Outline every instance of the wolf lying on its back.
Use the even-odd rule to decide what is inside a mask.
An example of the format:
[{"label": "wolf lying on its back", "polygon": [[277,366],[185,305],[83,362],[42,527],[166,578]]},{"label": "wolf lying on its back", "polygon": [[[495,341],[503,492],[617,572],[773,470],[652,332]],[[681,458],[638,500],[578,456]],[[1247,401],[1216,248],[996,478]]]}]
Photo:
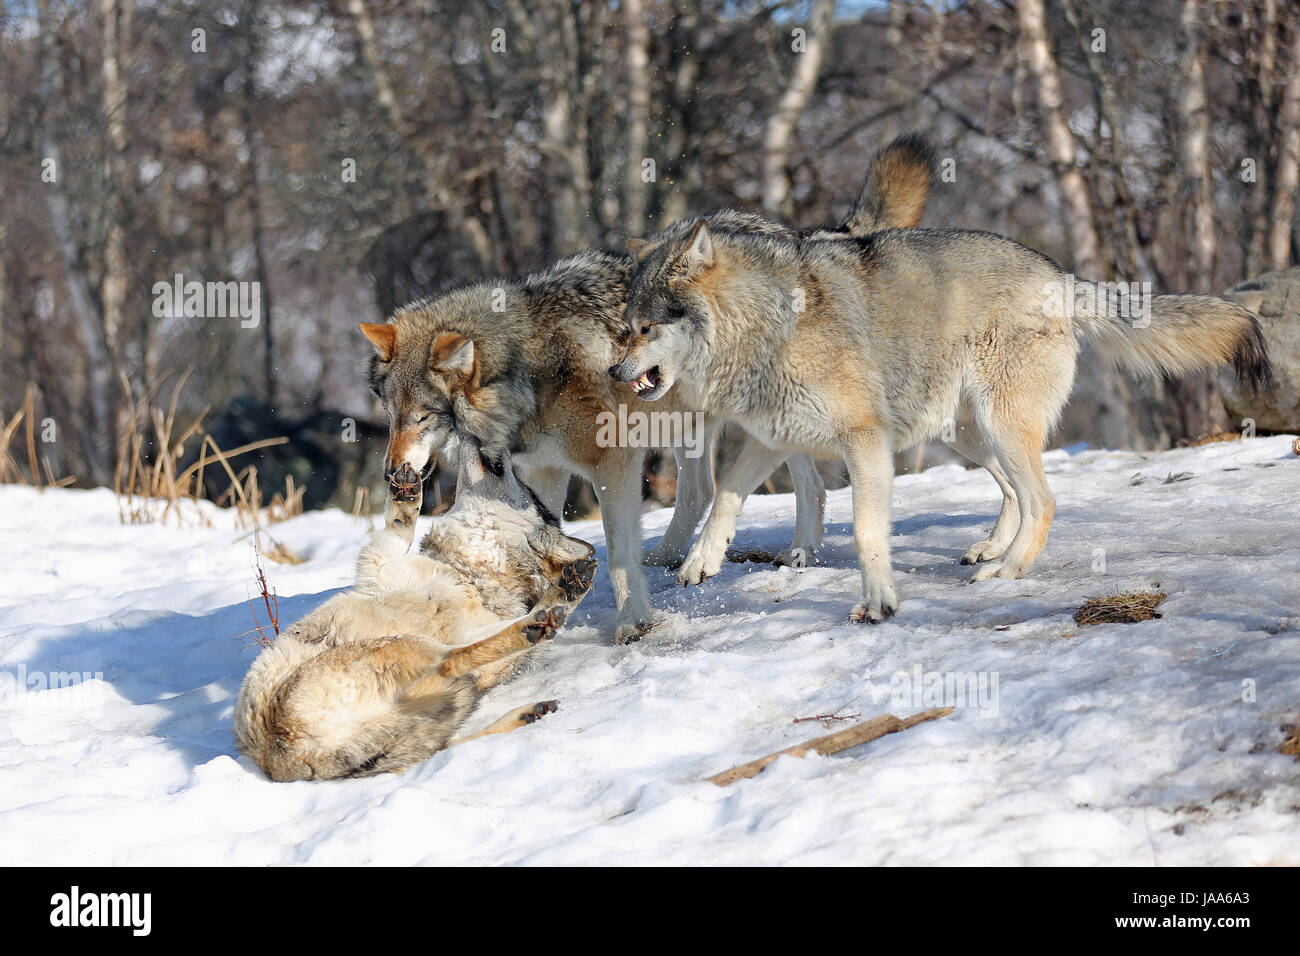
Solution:
[{"label": "wolf lying on its back", "polygon": [[[597,439],[603,414],[646,413],[663,394],[632,390],[612,383],[606,371],[623,351],[629,329],[624,316],[626,286],[633,264],[632,256],[593,251],[573,255],[518,281],[489,281],[404,307],[387,323],[360,326],[377,351],[370,368],[370,384],[391,417],[386,469],[391,480],[416,488],[449,435],[475,436],[491,454],[520,449],[516,458],[548,504],[558,511],[571,472],[585,476],[595,486],[605,527],[610,576],[619,613],[615,642],[634,640],[654,623],[641,562],[641,481],[644,447],[602,447]],[[818,231],[816,235],[858,235],[883,226],[913,226],[920,218],[931,179],[933,154],[920,138],[902,137],[885,148],[875,159],[859,201],[839,229]],[[647,559],[655,563],[676,564],[714,492],[708,454],[694,461],[681,459],[677,504],[663,541]],[[810,463],[791,462],[800,496],[794,547],[812,551],[821,532],[817,482]],[[728,210],[709,215],[710,226],[721,233],[759,233],[794,238],[789,228],[757,216]],[[698,407],[669,400],[657,410],[692,414]],[[681,235],[681,224],[666,234]]]},{"label": "wolf lying on its back", "polygon": [[[640,249],[627,311],[632,338],[611,375],[621,382],[652,381],[654,399],[676,393],[687,403],[738,422],[769,448],[754,442],[721,480],[708,521],[678,574],[682,584],[694,584],[718,572],[728,535],[745,497],[778,460],[793,451],[844,457],[852,480],[854,538],[862,573],[863,598],[851,618],[878,622],[894,613],[898,604],[891,581],[889,533],[892,453],[938,435],[946,419],[956,423],[954,449],[990,471],[1005,495],[992,535],[963,554],[962,563],[986,562],[973,579],[1021,577],[1044,546],[1056,506],[1042,470],[1041,449],[1071,391],[1080,336],[1093,340],[1118,362],[1145,373],[1181,374],[1229,363],[1257,389],[1270,383],[1270,367],[1260,328],[1251,313],[1222,299],[1198,295],[1155,295],[1149,300],[1149,325],[1120,317],[1129,312],[1090,282],[1073,283],[1055,262],[1001,235],[957,230],[890,230],[855,239],[805,241],[718,233],[701,220],[685,239],[658,241]],[[805,308],[797,314],[791,297],[801,290]]]},{"label": "wolf lying on its back", "polygon": [[[590,544],[561,534],[557,522],[516,479],[509,466],[484,461],[476,444],[468,443],[461,454],[455,507],[435,521],[418,554],[408,554],[420,502],[389,501],[386,529],[376,533],[359,555],[356,587],[334,597],[283,633],[256,659],[242,685],[233,717],[237,742],[274,780],[323,779],[402,771],[455,742],[451,738],[475,708],[484,691],[516,674],[538,642],[549,638],[591,587],[596,565]],[[552,701],[513,710],[478,735],[510,731],[555,709]]]}]

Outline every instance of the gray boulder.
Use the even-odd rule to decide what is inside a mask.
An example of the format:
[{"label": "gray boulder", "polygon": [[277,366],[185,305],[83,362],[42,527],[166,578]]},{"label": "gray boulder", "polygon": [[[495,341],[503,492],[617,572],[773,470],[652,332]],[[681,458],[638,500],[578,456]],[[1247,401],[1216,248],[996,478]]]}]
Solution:
[{"label": "gray boulder", "polygon": [[1226,408],[1237,424],[1247,417],[1253,419],[1261,432],[1300,433],[1300,267],[1266,273],[1225,291],[1225,297],[1255,314],[1262,328],[1277,383],[1272,393],[1256,396],[1237,381],[1230,370],[1220,373],[1219,382]]}]

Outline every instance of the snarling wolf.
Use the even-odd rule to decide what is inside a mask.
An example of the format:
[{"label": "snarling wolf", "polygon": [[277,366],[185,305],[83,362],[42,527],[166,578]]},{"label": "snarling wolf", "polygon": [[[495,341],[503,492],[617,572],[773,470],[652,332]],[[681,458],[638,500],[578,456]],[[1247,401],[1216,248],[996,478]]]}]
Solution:
[{"label": "snarling wolf", "polygon": [[1119,364],[1143,373],[1179,375],[1228,363],[1255,388],[1267,387],[1272,373],[1259,325],[1249,312],[1220,298],[1198,295],[1113,296],[1096,283],[1076,281],[1050,259],[1000,235],[951,229],[888,230],[850,239],[800,239],[718,232],[705,218],[683,238],[665,238],[641,247],[629,289],[627,349],[610,373],[620,382],[651,381],[655,388],[642,398],[677,401],[739,423],[755,438],[720,481],[709,518],[679,572],[681,584],[695,584],[716,573],[745,496],[791,451],[844,458],[851,478],[855,543],[862,574],[863,600],[851,611],[854,621],[881,621],[899,607],[891,579],[889,528],[893,453],[940,434],[946,421],[954,425],[954,450],[989,470],[1005,495],[992,535],[964,552],[962,563],[984,562],[973,580],[1021,577],[1044,547],[1056,506],[1040,463],[1043,443],[1071,392],[1080,337],[1093,341]]},{"label": "snarling wolf", "polygon": [[276,638],[255,660],[240,690],[233,719],[237,744],[274,780],[323,779],[400,772],[444,748],[480,736],[513,730],[556,709],[554,700],[516,708],[473,737],[453,739],[486,690],[514,676],[526,664],[540,642],[548,640],[590,588],[597,567],[592,546],[560,532],[558,521],[516,477],[507,460],[488,459],[472,440],[461,450],[455,507],[435,521],[416,554],[409,554],[420,500],[389,500],[385,525],[360,552],[355,588],[332,598]]},{"label": "snarling wolf", "polygon": [[[630,330],[624,314],[626,288],[634,262],[632,254],[588,250],[515,281],[487,281],[399,309],[388,323],[360,326],[376,350],[369,367],[369,382],[388,412],[391,427],[385,467],[390,481],[417,487],[450,435],[474,436],[490,455],[514,452],[527,477],[552,510],[560,510],[570,474],[579,473],[595,485],[605,528],[609,571],[619,612],[615,642],[635,640],[655,623],[641,562],[640,514],[643,447],[601,447],[596,440],[602,415],[617,414],[621,404],[631,411],[696,412],[698,408],[668,398],[649,381],[616,385],[607,372],[625,350]],[[911,227],[919,220],[932,176],[933,154],[919,137],[901,137],[875,157],[859,200],[838,228],[812,231],[805,236],[854,236],[888,226]],[[650,564],[678,564],[714,492],[710,454],[691,459],[679,454],[678,496],[669,528],[660,544],[645,557]],[[799,510],[789,561],[813,552],[821,537],[824,491],[810,461],[792,460]],[[717,234],[754,234],[795,242],[799,236],[785,226],[752,214],[727,209],[705,217]],[[691,223],[673,225],[662,236],[669,240],[683,236]]]}]

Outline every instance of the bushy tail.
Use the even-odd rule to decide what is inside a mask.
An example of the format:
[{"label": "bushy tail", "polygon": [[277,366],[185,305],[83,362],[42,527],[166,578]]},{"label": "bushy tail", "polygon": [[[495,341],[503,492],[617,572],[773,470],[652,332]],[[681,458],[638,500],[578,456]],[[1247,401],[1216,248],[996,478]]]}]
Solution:
[{"label": "bushy tail", "polygon": [[859,198],[836,230],[854,237],[889,228],[913,228],[921,221],[935,169],[935,152],[929,142],[919,134],[909,133],[898,136],[878,152],[873,158]]},{"label": "bushy tail", "polygon": [[1073,315],[1078,329],[1117,364],[1148,375],[1165,374],[1177,376],[1231,364],[1240,380],[1258,393],[1270,389],[1274,378],[1260,324],[1249,311],[1224,299],[1205,295],[1117,295],[1113,287],[1089,282],[1076,283]]}]

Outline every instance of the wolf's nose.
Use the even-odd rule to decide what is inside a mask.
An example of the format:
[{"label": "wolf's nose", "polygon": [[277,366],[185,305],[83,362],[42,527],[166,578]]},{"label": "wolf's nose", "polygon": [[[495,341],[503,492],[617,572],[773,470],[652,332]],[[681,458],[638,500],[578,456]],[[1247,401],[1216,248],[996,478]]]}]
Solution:
[{"label": "wolf's nose", "polygon": [[622,369],[621,364],[612,365],[608,370],[608,374],[613,378],[617,380],[621,379]]}]

